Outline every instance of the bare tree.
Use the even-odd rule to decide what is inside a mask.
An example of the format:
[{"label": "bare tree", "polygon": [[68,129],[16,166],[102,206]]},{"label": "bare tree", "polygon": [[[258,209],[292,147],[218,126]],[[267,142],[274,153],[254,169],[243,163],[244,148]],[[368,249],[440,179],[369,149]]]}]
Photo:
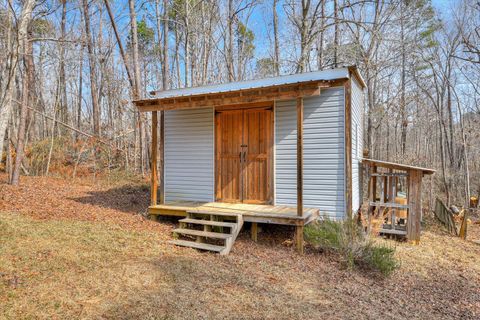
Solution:
[{"label": "bare tree", "polygon": [[96,65],[94,48],[91,31],[89,5],[87,0],[82,0],[83,15],[83,19],[85,26],[85,37],[87,50],[88,54],[90,75],[90,89],[92,105],[92,109],[93,131],[96,136],[100,136],[100,107],[98,97],[98,91],[96,75]]},{"label": "bare tree", "polygon": [[[137,21],[136,17],[135,0],[129,0],[130,17],[131,35],[131,43],[133,54],[134,85],[135,83],[133,94],[135,100],[141,98],[141,85],[140,62],[139,57],[138,38]],[[140,156],[140,166],[142,174],[145,174],[145,170],[148,164],[146,145],[146,133],[143,114],[137,111],[138,126],[140,134],[139,136]]]},{"label": "bare tree", "polygon": [[[16,39],[11,39],[13,42],[12,50],[9,55],[8,60],[9,60],[7,69],[7,82],[4,96],[0,101],[0,159],[2,159],[4,145],[5,135],[14,101],[14,92],[15,86],[14,82],[16,78],[18,66],[17,65],[20,58],[25,54],[28,26],[32,18],[32,13],[36,0],[26,0],[23,4],[21,14],[18,20]],[[9,32],[13,32],[13,21],[9,19],[9,25],[12,26]],[[14,16],[10,14],[7,16],[11,17]],[[10,8],[12,8],[11,3],[10,4]]]}]

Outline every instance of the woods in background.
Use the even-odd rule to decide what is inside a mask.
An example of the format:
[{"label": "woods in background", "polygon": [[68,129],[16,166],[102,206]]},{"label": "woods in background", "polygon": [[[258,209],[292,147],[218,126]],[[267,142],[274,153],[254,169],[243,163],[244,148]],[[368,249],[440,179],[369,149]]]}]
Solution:
[{"label": "woods in background", "polygon": [[45,175],[54,173],[72,176],[118,169],[142,173],[149,170],[150,115],[138,114],[130,100],[146,97],[149,91],[241,80],[325,69],[357,64],[366,81],[365,144],[372,158],[420,165],[438,169],[432,192],[443,196],[447,202],[465,203],[471,195],[480,193],[480,4],[473,0],[452,1],[444,10],[437,10],[429,0],[209,0],[146,0],[142,1],[76,0],[0,0],[0,164],[8,173],[11,184],[18,184],[20,174]]}]

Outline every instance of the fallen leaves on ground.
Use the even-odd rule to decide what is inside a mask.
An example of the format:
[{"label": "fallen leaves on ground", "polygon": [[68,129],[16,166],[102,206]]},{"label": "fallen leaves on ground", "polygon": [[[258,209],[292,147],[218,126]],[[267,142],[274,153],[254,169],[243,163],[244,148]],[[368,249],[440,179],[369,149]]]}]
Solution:
[{"label": "fallen leaves on ground", "polygon": [[[110,183],[85,179],[73,181],[57,178],[23,177],[19,187],[8,186],[1,175],[0,192],[0,291],[1,318],[18,318],[193,319],[371,319],[388,317],[394,319],[474,319],[480,317],[480,245],[452,237],[431,220],[418,245],[378,239],[396,247],[402,267],[388,278],[355,270],[345,270],[334,256],[319,253],[308,247],[304,256],[298,255],[290,245],[293,232],[288,227],[263,226],[258,243],[251,242],[247,229],[241,233],[230,255],[224,256],[171,246],[167,242],[174,224],[170,222],[151,222],[142,216],[148,205],[149,192],[143,180]],[[471,229],[472,235],[478,234],[476,229]]]}]

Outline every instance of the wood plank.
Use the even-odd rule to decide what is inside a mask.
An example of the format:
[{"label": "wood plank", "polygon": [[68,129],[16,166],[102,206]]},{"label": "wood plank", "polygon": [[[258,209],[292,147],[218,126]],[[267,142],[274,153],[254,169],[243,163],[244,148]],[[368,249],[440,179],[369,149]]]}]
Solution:
[{"label": "wood plank", "polygon": [[212,232],[190,229],[178,228],[173,230],[173,233],[202,237],[213,238],[218,239],[222,239],[224,240],[232,237],[232,235],[230,234],[216,232]]},{"label": "wood plank", "polygon": [[152,134],[151,151],[151,194],[150,205],[156,205],[157,203],[158,183],[157,162],[158,138],[158,117],[157,112],[152,112],[152,129],[151,136]]},{"label": "wood plank", "polygon": [[391,208],[404,209],[408,209],[410,208],[409,205],[397,204],[399,203],[391,202],[370,202],[369,204],[370,206]]},{"label": "wood plank", "polygon": [[202,225],[214,226],[223,227],[235,228],[238,225],[235,223],[219,221],[206,220],[198,219],[192,219],[187,218],[179,220],[179,222],[186,223]]},{"label": "wood plank", "polygon": [[[188,210],[222,211],[229,210],[243,214],[261,214],[286,215],[301,218],[297,216],[297,212],[296,207],[277,206],[267,205],[257,205],[237,203],[225,203],[213,202],[209,203],[193,202],[186,202],[174,201],[176,202],[171,202],[161,205],[151,206],[151,208],[157,209]],[[318,209],[315,208],[304,208],[304,215],[309,214]]]},{"label": "wood plank", "polygon": [[273,155],[271,151],[273,148],[273,128],[270,124],[273,117],[273,111],[270,107],[269,109],[247,109],[243,110],[243,129],[242,146],[243,160],[242,167],[243,179],[242,202],[246,203],[263,204],[268,204],[273,198],[272,190],[268,188],[269,182],[274,178],[269,174],[273,172]]},{"label": "wood plank", "polygon": [[186,210],[169,209],[157,208],[151,208],[151,206],[148,210],[148,214],[151,216],[160,216],[158,215],[165,216],[169,216],[186,217],[187,215]]},{"label": "wood plank", "polygon": [[412,170],[418,170],[427,175],[432,174],[436,172],[437,171],[432,169],[421,167],[415,166],[402,164],[398,163],[384,161],[365,158],[361,161],[368,164],[379,166],[377,167],[389,168],[397,170],[409,171]]},{"label": "wood plank", "polygon": [[371,176],[376,177],[392,177],[390,176],[399,177],[406,177],[409,175],[406,173],[397,173],[388,172],[384,173],[375,173],[371,174]]},{"label": "wood plank", "polygon": [[380,235],[381,234],[389,234],[402,235],[406,235],[407,233],[407,231],[405,230],[392,229],[384,228],[383,228],[379,230]]},{"label": "wood plank", "polygon": [[149,208],[149,212],[157,212],[158,215],[187,216],[186,210],[193,213],[203,211],[207,215],[220,213],[232,217],[234,213],[243,217],[244,221],[250,222],[274,224],[282,225],[299,226],[306,224],[315,219],[312,215],[318,215],[318,209],[312,208],[304,208],[303,216],[298,216],[297,211],[295,207],[264,205],[255,205],[236,203],[238,204],[222,203],[215,202],[209,203],[204,203],[189,201],[174,201],[167,204],[154,206]]},{"label": "wood plank", "polygon": [[304,110],[303,101],[303,97],[298,97],[296,106],[297,112],[297,204],[296,202],[297,208],[297,215],[302,217],[303,213],[303,116]]},{"label": "wood plank", "polygon": [[190,209],[192,210],[187,210],[187,213],[197,214],[208,215],[216,215],[232,217],[237,217],[241,215],[243,214],[236,211],[233,211],[229,212],[225,210],[220,211],[216,210],[212,210]]},{"label": "wood plank", "polygon": [[227,110],[229,111],[216,112],[215,117],[216,126],[215,165],[216,195],[216,200],[227,202],[238,202],[242,200],[241,190],[243,182],[240,173],[242,172],[241,167],[242,138],[243,122],[243,110]]},{"label": "wood plank", "polygon": [[[297,84],[292,84],[267,88],[243,90],[220,93],[202,94],[194,96],[153,99],[139,100],[133,102],[141,112],[181,109],[196,108],[208,106],[242,105],[254,103],[267,103],[276,100],[280,100],[295,99],[299,97],[319,96],[321,88],[327,88],[335,84],[331,82],[317,81],[313,81],[309,83]],[[340,83],[336,82],[336,86]]]},{"label": "wood plank", "polygon": [[239,104],[229,105],[225,105],[219,106],[215,108],[215,111],[236,110],[245,109],[265,109],[272,108],[273,106],[273,101],[264,101],[266,102],[253,103],[238,105]]},{"label": "wood plank", "polygon": [[169,240],[168,243],[179,246],[189,247],[208,251],[219,252],[223,251],[226,247],[221,246],[204,243],[199,243],[190,241],[180,240]]},{"label": "wood plank", "polygon": [[421,206],[421,192],[422,176],[422,172],[418,170],[409,170],[409,176],[408,199],[409,207],[407,223],[407,237],[408,241],[413,243],[418,244],[420,240]]}]

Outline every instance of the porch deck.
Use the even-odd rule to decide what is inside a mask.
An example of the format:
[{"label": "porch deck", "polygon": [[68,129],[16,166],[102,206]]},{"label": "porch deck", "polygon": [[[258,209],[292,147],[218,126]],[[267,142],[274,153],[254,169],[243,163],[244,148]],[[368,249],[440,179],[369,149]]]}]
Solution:
[{"label": "porch deck", "polygon": [[257,223],[262,223],[286,225],[297,226],[303,226],[308,224],[317,218],[319,214],[319,210],[314,208],[304,208],[302,217],[297,215],[297,208],[293,206],[275,205],[260,205],[236,203],[204,202],[178,201],[164,203],[163,204],[155,205],[149,207],[148,212],[150,216],[171,216],[186,217],[188,212],[194,213],[195,211],[200,212],[229,213],[241,214],[243,217],[243,221]]}]

